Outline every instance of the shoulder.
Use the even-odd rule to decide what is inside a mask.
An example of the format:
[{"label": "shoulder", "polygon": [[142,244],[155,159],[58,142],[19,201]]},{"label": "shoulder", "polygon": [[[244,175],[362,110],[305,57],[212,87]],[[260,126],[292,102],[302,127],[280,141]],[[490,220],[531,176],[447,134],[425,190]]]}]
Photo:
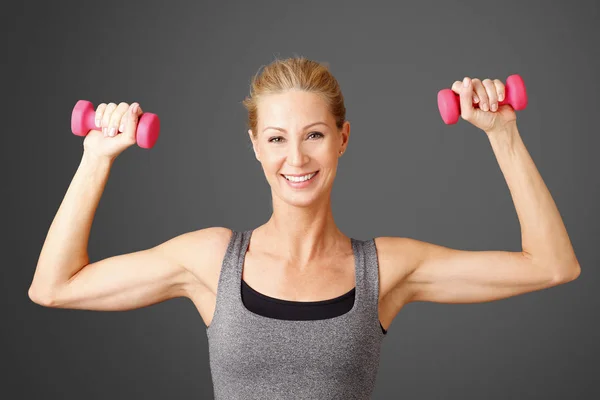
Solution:
[{"label": "shoulder", "polygon": [[418,263],[419,255],[421,251],[419,244],[423,242],[406,237],[395,237],[386,236],[373,238],[379,266],[380,282],[382,297],[393,290],[399,288],[401,285],[412,272]]},{"label": "shoulder", "polygon": [[[223,227],[209,227],[181,234],[168,241],[171,243],[170,250],[185,257],[195,257],[207,255],[223,245],[227,246],[233,232],[231,229]],[[189,265],[183,261],[182,265]]]},{"label": "shoulder", "polygon": [[209,227],[201,229],[195,231],[189,232],[189,236],[190,240],[196,241],[200,246],[204,248],[209,249],[213,246],[220,246],[224,245],[227,246],[233,233],[232,229],[225,227]]},{"label": "shoulder", "polygon": [[182,234],[171,240],[175,244],[170,247],[173,257],[177,258],[180,264],[195,276],[198,282],[204,286],[210,286],[213,276],[218,273],[233,232],[231,229],[224,227],[209,227]]},{"label": "shoulder", "polygon": [[385,263],[394,263],[394,265],[399,266],[408,267],[416,265],[416,263],[431,246],[435,246],[432,244],[408,237],[397,237],[386,236],[382,237],[377,237],[373,239],[377,251],[378,257],[382,258]]}]

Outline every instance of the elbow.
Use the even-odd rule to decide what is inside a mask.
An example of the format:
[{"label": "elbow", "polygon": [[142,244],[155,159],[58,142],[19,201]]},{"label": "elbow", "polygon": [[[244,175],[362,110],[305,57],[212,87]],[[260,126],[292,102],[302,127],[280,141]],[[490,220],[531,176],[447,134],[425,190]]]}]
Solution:
[{"label": "elbow", "polygon": [[53,307],[54,303],[54,297],[50,290],[43,290],[39,288],[35,288],[32,284],[28,291],[28,295],[29,299],[35,303],[44,307]]},{"label": "elbow", "polygon": [[577,265],[562,269],[554,275],[554,279],[557,284],[562,284],[570,282],[576,279],[580,276],[581,270],[579,264],[575,264]]}]

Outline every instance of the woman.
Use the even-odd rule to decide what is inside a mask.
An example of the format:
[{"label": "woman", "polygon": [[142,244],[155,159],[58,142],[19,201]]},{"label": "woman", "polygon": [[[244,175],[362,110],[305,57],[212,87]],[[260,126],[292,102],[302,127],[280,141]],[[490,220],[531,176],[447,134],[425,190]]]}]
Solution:
[{"label": "woman", "polygon": [[369,398],[375,383],[382,341],[394,317],[408,302],[470,303],[497,300],[569,282],[578,276],[581,270],[558,211],[520,137],[513,108],[497,103],[503,99],[505,87],[500,80],[464,78],[451,86],[460,97],[462,117],[486,133],[510,189],[522,229],[522,251],[461,251],[402,237],[379,237],[364,241],[348,237],[337,228],[331,210],[331,191],[337,171],[338,160],[347,148],[350,131],[340,87],[325,65],[302,58],[274,61],[253,79],[250,96],[243,102],[249,113],[249,134],[256,157],[271,188],[273,212],[269,221],[253,230],[239,232],[218,226],[185,233],[153,248],[89,263],[87,246],[92,220],[114,160],[123,150],[135,143],[136,122],[142,113],[139,104],[100,104],[96,110],[97,128],[85,137],[82,161],[53,222],[41,252],[29,295],[34,302],[50,307],[102,310],[129,310],[184,296],[192,300],[207,325],[211,371],[216,398]]}]

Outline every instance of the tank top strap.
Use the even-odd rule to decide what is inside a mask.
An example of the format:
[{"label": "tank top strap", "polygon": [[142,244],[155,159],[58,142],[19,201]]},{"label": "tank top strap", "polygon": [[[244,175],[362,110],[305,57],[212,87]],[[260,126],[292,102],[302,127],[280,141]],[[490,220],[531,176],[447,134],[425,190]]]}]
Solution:
[{"label": "tank top strap", "polygon": [[379,279],[377,258],[374,241],[373,239],[366,240],[362,240],[351,238],[356,259],[356,279],[357,291],[361,294],[355,298],[360,302],[359,306],[368,313],[377,318],[378,314],[379,284]]},{"label": "tank top strap", "polygon": [[235,303],[236,293],[239,289],[238,282],[238,274],[241,267],[241,259],[242,251],[247,243],[244,231],[237,231],[232,229],[232,233],[223,260],[220,273],[218,285],[216,306],[215,315],[221,311],[228,312],[232,309],[232,304]]}]

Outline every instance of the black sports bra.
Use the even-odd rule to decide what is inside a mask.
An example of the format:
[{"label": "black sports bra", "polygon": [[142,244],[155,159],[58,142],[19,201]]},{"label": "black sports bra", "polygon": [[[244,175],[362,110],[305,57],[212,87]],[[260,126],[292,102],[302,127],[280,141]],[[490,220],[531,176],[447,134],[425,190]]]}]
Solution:
[{"label": "black sports bra", "polygon": [[[347,312],[353,307],[355,295],[355,288],[337,298],[319,301],[307,302],[298,302],[279,299],[267,296],[253,289],[242,279],[242,301],[245,307],[256,314],[272,318],[287,320],[315,320],[332,318],[343,314]],[[387,334],[387,332],[380,323],[383,334]]]}]

